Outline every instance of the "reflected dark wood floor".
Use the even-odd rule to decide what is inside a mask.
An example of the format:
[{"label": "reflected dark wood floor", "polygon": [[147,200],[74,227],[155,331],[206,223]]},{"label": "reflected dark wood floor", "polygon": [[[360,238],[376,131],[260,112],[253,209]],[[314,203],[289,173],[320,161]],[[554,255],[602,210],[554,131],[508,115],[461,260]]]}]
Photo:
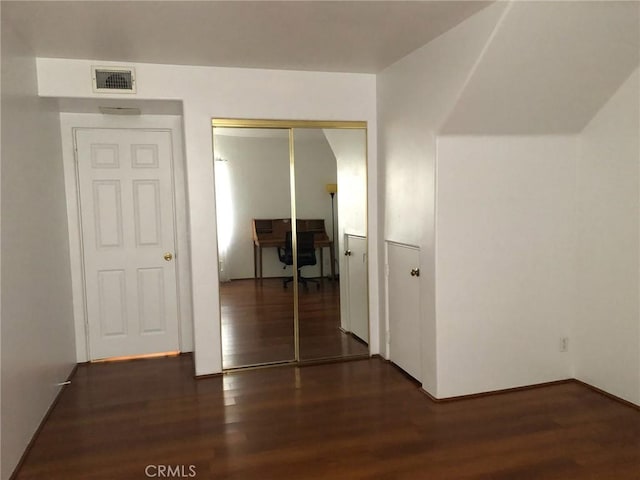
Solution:
[{"label": "reflected dark wood floor", "polygon": [[195,381],[191,355],[170,358],[81,365],[42,430],[16,479],[21,480],[144,480],[146,465],[195,466],[196,479],[286,480],[291,479],[502,479],[506,480],[637,479],[640,468],[640,414],[575,382],[435,405],[394,366],[378,359],[300,367],[285,367],[241,372]]},{"label": "reflected dark wood floor", "polygon": [[[270,278],[261,281],[252,279],[234,280],[220,285],[222,319],[223,365],[227,368],[290,360],[294,360],[293,297],[293,287],[291,283],[286,289],[282,287],[282,279]],[[367,345],[340,330],[340,306],[339,283],[324,279],[319,290],[312,283],[306,288],[299,286],[300,356],[304,360],[369,354]]]}]

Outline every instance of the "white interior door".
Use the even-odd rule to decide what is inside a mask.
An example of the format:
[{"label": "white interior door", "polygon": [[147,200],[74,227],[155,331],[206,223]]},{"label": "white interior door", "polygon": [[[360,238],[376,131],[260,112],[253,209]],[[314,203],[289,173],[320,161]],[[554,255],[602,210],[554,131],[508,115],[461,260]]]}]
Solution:
[{"label": "white interior door", "polygon": [[347,267],[348,277],[348,312],[351,332],[365,342],[369,343],[368,311],[367,264],[367,241],[366,237],[351,235],[346,234],[345,237],[345,249],[351,254],[347,256],[348,262]]},{"label": "white interior door", "polygon": [[175,238],[172,151],[171,131],[160,130],[115,129],[77,129],[75,133],[84,269],[90,360],[179,350],[176,279],[174,253]]},{"label": "white interior door", "polygon": [[387,263],[388,267],[387,290],[387,299],[390,343],[389,356],[393,362],[417,380],[421,380],[419,308],[419,249],[415,247],[391,242],[387,242]]}]

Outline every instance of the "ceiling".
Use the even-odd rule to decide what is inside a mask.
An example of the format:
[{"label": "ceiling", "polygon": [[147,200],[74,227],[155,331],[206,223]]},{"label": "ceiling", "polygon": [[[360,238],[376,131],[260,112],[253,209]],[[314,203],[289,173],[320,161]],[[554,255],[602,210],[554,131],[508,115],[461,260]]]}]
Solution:
[{"label": "ceiling", "polygon": [[571,133],[580,132],[640,63],[640,3],[636,1],[587,1],[559,2],[513,2],[480,59],[441,132],[452,134],[526,134]]},{"label": "ceiling", "polygon": [[2,29],[9,25],[29,44],[35,56],[130,62],[365,73],[376,73],[453,27],[491,3],[482,1],[231,1],[8,1],[2,0]]}]

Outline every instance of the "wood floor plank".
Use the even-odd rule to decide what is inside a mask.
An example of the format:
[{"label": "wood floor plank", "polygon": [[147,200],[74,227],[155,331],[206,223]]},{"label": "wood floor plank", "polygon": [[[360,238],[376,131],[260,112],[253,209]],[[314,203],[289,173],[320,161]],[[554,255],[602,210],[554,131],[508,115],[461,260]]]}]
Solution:
[{"label": "wood floor plank", "polygon": [[[262,280],[256,279],[235,280],[220,284],[222,323],[223,368],[231,368],[295,359],[294,344],[293,287],[283,288],[281,278],[267,278]],[[299,288],[300,359],[304,360],[363,355],[369,354],[367,344],[340,330],[340,288],[338,282],[322,279],[320,289],[313,286]]]},{"label": "wood floor plank", "polygon": [[70,387],[66,387],[16,477],[20,480],[146,479],[145,467],[151,464],[195,466],[198,479],[456,479],[554,479],[640,479],[640,413],[578,384],[570,383],[447,403],[434,403],[390,363],[377,359],[303,367],[286,367],[242,372],[199,380],[193,379],[193,360],[189,354],[176,357],[101,364],[80,365]]}]

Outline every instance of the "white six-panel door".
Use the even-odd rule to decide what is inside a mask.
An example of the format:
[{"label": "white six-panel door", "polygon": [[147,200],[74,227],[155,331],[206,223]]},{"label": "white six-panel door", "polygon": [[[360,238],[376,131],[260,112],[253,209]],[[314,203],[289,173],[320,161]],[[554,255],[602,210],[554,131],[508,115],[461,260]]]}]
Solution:
[{"label": "white six-panel door", "polygon": [[416,247],[391,242],[387,242],[387,296],[389,331],[390,341],[389,356],[392,361],[415,379],[421,380],[420,339],[419,310],[420,305],[419,294],[419,258],[420,250]]},{"label": "white six-panel door", "polygon": [[179,350],[179,332],[174,253],[175,243],[173,177],[171,132],[162,130],[116,129],[76,129],[75,134],[84,270],[90,360]]}]

